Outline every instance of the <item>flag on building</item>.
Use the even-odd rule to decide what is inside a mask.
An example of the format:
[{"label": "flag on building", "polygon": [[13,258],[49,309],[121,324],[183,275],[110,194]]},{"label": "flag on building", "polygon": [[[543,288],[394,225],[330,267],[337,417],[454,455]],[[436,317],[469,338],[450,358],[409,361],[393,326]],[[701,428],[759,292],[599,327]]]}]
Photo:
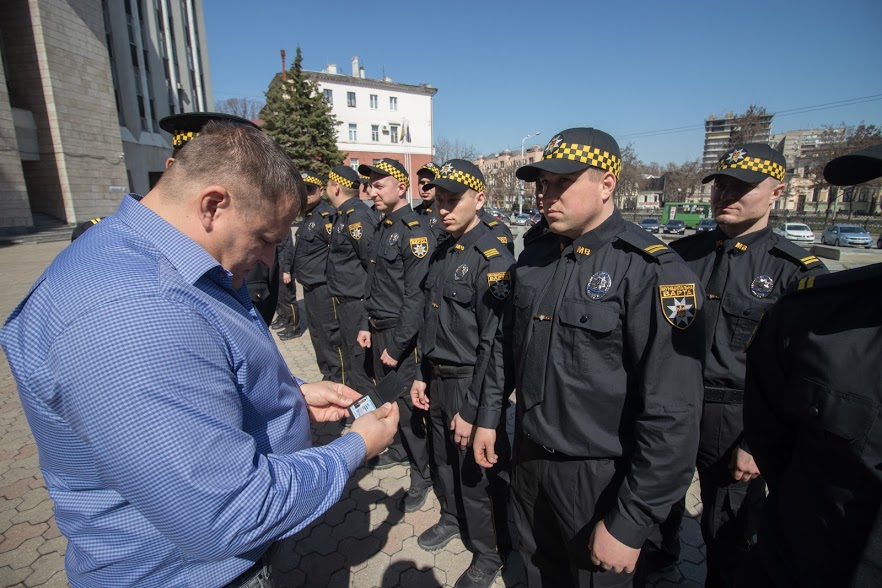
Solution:
[{"label": "flag on building", "polygon": [[410,143],[411,142],[411,138],[409,130],[409,125],[407,125],[406,130],[406,142]]}]

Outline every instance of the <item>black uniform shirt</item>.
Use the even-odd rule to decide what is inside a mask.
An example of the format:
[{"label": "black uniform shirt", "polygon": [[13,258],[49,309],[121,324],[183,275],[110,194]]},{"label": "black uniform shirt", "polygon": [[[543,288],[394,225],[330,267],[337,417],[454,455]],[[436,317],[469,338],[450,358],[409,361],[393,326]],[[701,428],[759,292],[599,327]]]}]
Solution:
[{"label": "black uniform shirt", "polygon": [[371,251],[367,279],[365,283],[365,307],[370,318],[381,320],[396,319],[395,330],[392,341],[395,348],[387,350],[392,359],[399,360],[409,351],[423,322],[424,293],[422,289],[425,281],[432,252],[431,232],[420,224],[419,217],[408,204],[387,216],[378,226],[374,244]]},{"label": "black uniform shirt", "polygon": [[291,230],[289,229],[284,240],[277,244],[276,252],[277,256],[278,270],[282,273],[292,273],[294,266],[294,247]]},{"label": "black uniform shirt", "polygon": [[461,405],[460,414],[465,421],[486,428],[495,428],[499,422],[502,406],[502,389],[488,390],[486,395],[483,390],[493,342],[496,338],[503,307],[510,290],[512,269],[514,258],[491,233],[484,223],[479,223],[457,240],[451,239],[445,242],[433,257],[426,283],[425,325],[420,334],[420,347],[424,362],[428,360],[440,364],[460,366],[475,366],[467,397]]},{"label": "black uniform shirt", "polygon": [[775,234],[768,228],[730,240],[718,227],[710,232],[697,234],[681,239],[671,244],[698,276],[703,286],[707,289],[716,258],[717,247],[722,247],[729,258],[728,277],[722,292],[706,292],[709,299],[719,296],[720,310],[706,361],[704,380],[706,386],[710,386],[743,390],[746,357],[745,348],[760,318],[787,289],[792,282],[803,277],[828,273],[822,262],[802,248]]},{"label": "black uniform shirt", "polygon": [[479,215],[483,223],[488,227],[495,238],[501,243],[506,246],[511,253],[514,254],[514,243],[513,236],[509,228],[503,223],[491,215],[482,208],[479,211]]},{"label": "black uniform shirt", "polygon": [[681,498],[693,475],[701,410],[703,331],[699,311],[704,299],[695,275],[671,249],[623,218],[617,209],[609,219],[568,245],[550,238],[538,239],[523,250],[514,271],[514,288],[505,317],[503,345],[494,346],[494,353],[511,348],[515,356],[507,361],[515,367],[519,409],[522,402],[523,366],[543,294],[552,281],[557,261],[566,259],[569,269],[554,311],[542,402],[522,414],[522,430],[535,442],[565,455],[589,458],[625,458],[621,470],[626,473],[618,490],[617,508],[604,518],[611,533],[626,544],[639,548],[653,524],[665,519],[672,504]]},{"label": "black uniform shirt", "polygon": [[349,199],[339,208],[332,229],[327,267],[327,282],[332,295],[359,299],[363,298],[370,248],[373,242],[376,225],[376,217],[374,212],[360,201],[357,196]]},{"label": "black uniform shirt", "polygon": [[322,200],[310,211],[306,215],[296,235],[296,241],[294,249],[294,260],[295,276],[298,282],[306,286],[316,286],[326,282],[326,272],[330,240],[330,236],[332,232],[335,209],[328,203]]},{"label": "black uniform shirt", "polygon": [[421,224],[428,227],[431,231],[434,240],[433,244],[436,250],[439,245],[449,237],[449,233],[444,230],[443,225],[438,216],[434,206],[434,202],[422,201],[419,205],[413,208],[413,211],[421,217]]},{"label": "black uniform shirt", "polygon": [[764,318],[749,349],[744,407],[745,435],[771,492],[764,506],[758,541],[764,565],[780,586],[878,586],[882,567],[882,403],[882,263],[825,276],[803,278]]}]

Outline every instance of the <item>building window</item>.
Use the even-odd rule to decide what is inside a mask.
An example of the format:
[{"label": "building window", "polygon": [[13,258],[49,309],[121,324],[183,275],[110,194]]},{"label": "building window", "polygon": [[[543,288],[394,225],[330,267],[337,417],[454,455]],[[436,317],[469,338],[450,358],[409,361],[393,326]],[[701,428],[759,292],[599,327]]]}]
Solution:
[{"label": "building window", "polygon": [[390,125],[390,137],[392,143],[399,143],[399,125]]},{"label": "building window", "polygon": [[378,95],[372,94],[370,96],[370,108],[375,111],[378,107]]},{"label": "building window", "polygon": [[397,111],[397,105],[398,105],[397,101],[397,97],[390,97],[389,102],[389,106],[391,111]]},{"label": "building window", "polygon": [[349,124],[348,127],[348,131],[349,141],[353,142],[357,141],[357,125],[355,124]]},{"label": "building window", "polygon": [[380,133],[378,125],[372,125],[371,128],[371,139],[374,143],[379,141],[379,133]]},{"label": "building window", "polygon": [[348,107],[356,107],[356,96],[355,92],[347,92],[347,103]]},{"label": "building window", "polygon": [[355,170],[357,171],[359,166],[359,159],[357,158],[350,158],[350,167]]},{"label": "building window", "polygon": [[324,97],[327,103],[332,106],[333,104],[333,91],[330,89],[324,89],[323,94],[324,92]]}]

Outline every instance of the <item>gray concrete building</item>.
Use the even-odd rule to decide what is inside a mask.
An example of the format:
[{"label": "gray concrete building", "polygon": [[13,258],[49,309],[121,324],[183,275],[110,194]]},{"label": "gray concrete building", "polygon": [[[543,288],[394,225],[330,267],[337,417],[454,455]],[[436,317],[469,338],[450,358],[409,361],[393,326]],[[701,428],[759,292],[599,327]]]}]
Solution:
[{"label": "gray concrete building", "polygon": [[24,234],[43,224],[74,224],[113,213],[125,191],[146,193],[161,174],[171,150],[170,136],[159,129],[158,120],[170,114],[214,109],[201,0],[3,0],[0,9],[0,236]]}]

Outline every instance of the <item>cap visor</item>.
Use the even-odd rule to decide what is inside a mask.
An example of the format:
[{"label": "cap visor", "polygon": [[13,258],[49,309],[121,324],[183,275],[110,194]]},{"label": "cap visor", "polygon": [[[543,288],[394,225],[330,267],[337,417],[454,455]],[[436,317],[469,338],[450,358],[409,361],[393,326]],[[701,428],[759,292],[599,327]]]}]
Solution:
[{"label": "cap visor", "polygon": [[576,161],[564,159],[547,159],[525,166],[521,167],[516,170],[516,177],[521,180],[532,182],[537,180],[542,171],[555,174],[569,174],[587,169],[591,165]]},{"label": "cap visor", "polygon": [[882,176],[882,159],[878,156],[859,154],[850,154],[832,160],[824,169],[823,174],[826,181],[833,185],[843,186],[859,184],[875,179]]},{"label": "cap visor", "polygon": [[425,185],[425,188],[431,188],[438,187],[453,193],[457,193],[465,192],[470,187],[454,180],[443,178],[439,178]]},{"label": "cap visor", "polygon": [[717,171],[708,175],[702,180],[702,184],[708,183],[718,176],[728,176],[750,184],[756,184],[771,176],[760,172],[736,168]]}]

